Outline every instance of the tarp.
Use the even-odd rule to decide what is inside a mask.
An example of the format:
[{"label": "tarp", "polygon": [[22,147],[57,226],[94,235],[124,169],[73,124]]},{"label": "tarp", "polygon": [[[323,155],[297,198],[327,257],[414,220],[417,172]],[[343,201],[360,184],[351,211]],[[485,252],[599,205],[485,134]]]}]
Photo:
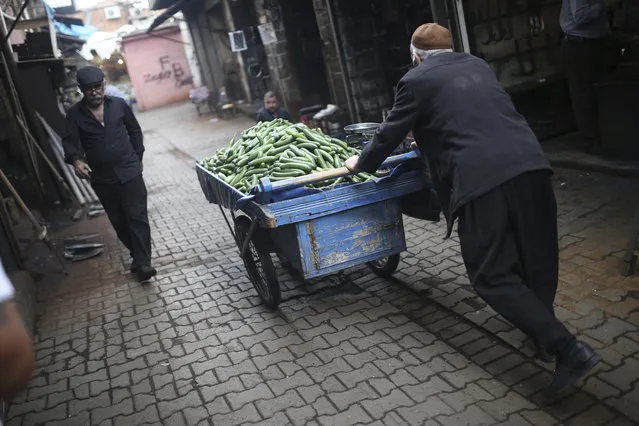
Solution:
[{"label": "tarp", "polygon": [[69,36],[80,38],[82,40],[87,41],[93,34],[97,32],[97,28],[91,26],[67,25],[61,22],[54,20],[54,26],[57,33]]},{"label": "tarp", "polygon": [[81,26],[72,24],[70,25],[55,20],[55,13],[54,9],[45,2],[44,3],[48,18],[53,21],[56,32],[64,35],[76,37],[86,41],[91,35],[97,31],[97,28],[90,26]]}]

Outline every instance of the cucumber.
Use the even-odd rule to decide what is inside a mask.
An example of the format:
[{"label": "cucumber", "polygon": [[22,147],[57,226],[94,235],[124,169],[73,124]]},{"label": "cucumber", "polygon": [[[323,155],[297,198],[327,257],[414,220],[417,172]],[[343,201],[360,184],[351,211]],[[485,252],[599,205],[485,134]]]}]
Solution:
[{"label": "cucumber", "polygon": [[297,147],[306,149],[313,150],[317,149],[320,145],[316,143],[306,142],[302,143],[300,143],[296,145]]},{"label": "cucumber", "polygon": [[287,178],[304,176],[306,174],[304,171],[295,169],[290,169],[290,170],[272,173],[272,177],[289,177]]},{"label": "cucumber", "polygon": [[261,157],[254,159],[249,162],[248,163],[249,166],[257,166],[263,164],[269,164],[275,162],[278,158],[274,156],[269,156],[271,157]]},{"label": "cucumber", "polygon": [[281,138],[281,139],[273,144],[275,148],[286,146],[293,142],[295,138],[291,135],[289,135],[289,136]]},{"label": "cucumber", "polygon": [[311,165],[300,162],[296,162],[292,161],[286,163],[282,165],[282,170],[287,170],[296,169],[301,170],[307,173],[311,173],[315,167],[314,165]]}]

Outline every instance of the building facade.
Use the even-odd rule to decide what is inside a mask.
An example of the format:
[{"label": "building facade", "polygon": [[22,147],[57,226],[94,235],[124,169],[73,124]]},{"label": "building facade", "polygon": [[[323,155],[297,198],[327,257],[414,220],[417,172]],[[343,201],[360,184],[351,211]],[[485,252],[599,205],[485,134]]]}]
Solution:
[{"label": "building facade", "polygon": [[151,35],[144,33],[135,33],[122,38],[122,49],[127,61],[127,68],[136,96],[136,101],[139,109],[143,111],[163,106],[188,99],[190,91],[193,87],[193,76],[191,72],[191,68],[186,56],[184,45],[178,25],[172,25],[158,30]]}]

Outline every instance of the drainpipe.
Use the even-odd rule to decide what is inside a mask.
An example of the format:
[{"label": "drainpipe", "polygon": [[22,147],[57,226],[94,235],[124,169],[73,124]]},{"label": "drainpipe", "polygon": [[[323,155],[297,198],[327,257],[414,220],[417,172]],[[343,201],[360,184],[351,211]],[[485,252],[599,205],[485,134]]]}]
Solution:
[{"label": "drainpipe", "polygon": [[351,84],[345,61],[345,54],[344,54],[342,41],[339,35],[335,21],[334,16],[333,2],[330,0],[326,0],[326,5],[331,29],[342,75],[345,88],[349,114],[351,122],[355,122],[355,118],[358,122],[362,120],[355,112],[353,93]]},{"label": "drainpipe", "polygon": [[[252,97],[249,83],[242,54],[242,52],[236,52],[236,57],[241,70],[240,77],[242,87],[246,97],[247,103],[251,104],[253,101]],[[229,0],[222,0],[224,11],[225,20],[229,31],[231,32],[235,31],[235,26],[229,2]]]}]

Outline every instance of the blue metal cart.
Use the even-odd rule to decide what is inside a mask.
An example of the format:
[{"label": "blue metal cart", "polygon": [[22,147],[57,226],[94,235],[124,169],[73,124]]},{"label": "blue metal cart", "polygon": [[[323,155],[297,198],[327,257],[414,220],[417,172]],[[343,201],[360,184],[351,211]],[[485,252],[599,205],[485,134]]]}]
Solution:
[{"label": "blue metal cart", "polygon": [[[201,187],[208,201],[218,205],[235,240],[252,283],[266,306],[275,309],[280,301],[280,288],[271,253],[288,260],[293,268],[305,279],[323,276],[366,262],[377,275],[388,277],[396,270],[399,262],[399,254],[406,249],[400,197],[424,190],[428,184],[417,164],[418,152],[411,152],[388,158],[381,168],[395,167],[387,177],[357,184],[349,184],[321,190],[308,189],[309,184],[348,175],[348,169],[342,168],[276,182],[265,178],[247,195],[238,191],[197,163],[196,170]],[[223,208],[230,209],[232,224]]]}]

